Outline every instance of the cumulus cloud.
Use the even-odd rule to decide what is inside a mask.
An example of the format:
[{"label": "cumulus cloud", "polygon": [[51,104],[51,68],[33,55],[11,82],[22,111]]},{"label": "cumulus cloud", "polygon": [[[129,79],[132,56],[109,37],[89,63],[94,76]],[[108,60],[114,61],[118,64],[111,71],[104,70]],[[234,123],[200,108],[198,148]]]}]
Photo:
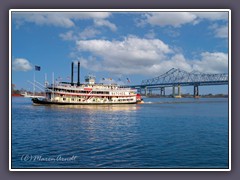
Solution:
[{"label": "cumulus cloud", "polygon": [[201,54],[201,59],[199,60],[195,60],[193,63],[193,69],[201,72],[212,73],[224,73],[228,72],[228,54],[227,54],[220,52],[214,52],[212,53],[208,52],[204,52],[202,53]]},{"label": "cumulus cloud", "polygon": [[95,55],[101,57],[107,65],[112,65],[117,68],[122,66],[127,67],[138,64],[144,66],[149,64],[149,62],[156,62],[159,58],[163,59],[165,56],[165,54],[171,53],[171,49],[164,43],[160,40],[156,39],[143,39],[135,37],[128,37],[121,41],[96,40],[77,41],[77,48],[81,51],[88,51]]},{"label": "cumulus cloud", "polygon": [[102,33],[98,30],[88,27],[89,28],[85,28],[82,32],[79,33],[79,37],[82,39],[86,39],[95,37],[97,35]]},{"label": "cumulus cloud", "polygon": [[50,25],[68,28],[71,27],[75,26],[74,20],[75,21],[81,19],[103,19],[107,18],[112,14],[109,12],[13,12],[13,18],[16,22],[17,26],[20,26],[26,22],[34,23],[38,25]]},{"label": "cumulus cloud", "polygon": [[165,28],[163,32],[164,32],[164,34],[168,35],[170,37],[175,37],[173,38],[180,36],[180,32],[175,28],[170,27],[166,28]]},{"label": "cumulus cloud", "polygon": [[105,26],[109,28],[113,31],[116,31],[117,29],[116,25],[112,23],[107,20],[101,19],[95,19],[94,22],[95,25],[98,26]]},{"label": "cumulus cloud", "polygon": [[224,26],[222,27],[220,27],[220,28],[216,30],[216,37],[224,38],[228,38],[228,27]]},{"label": "cumulus cloud", "polygon": [[158,39],[144,39],[132,36],[130,36],[121,41],[95,40],[81,40],[76,42],[79,51],[84,51],[88,52],[92,54],[92,56],[88,58],[80,58],[82,66],[86,68],[97,72],[101,71],[105,71],[117,74],[136,74],[156,76],[166,72],[167,71],[172,68],[179,68],[183,70],[190,71],[196,70],[201,72],[210,73],[218,73],[227,72],[228,66],[228,55],[224,53],[220,52],[205,52],[200,55],[199,59],[195,60],[187,59],[180,52],[176,51],[160,40]]},{"label": "cumulus cloud", "polygon": [[224,38],[228,38],[228,26],[227,25],[225,26],[221,26],[216,28],[215,31],[215,37]]},{"label": "cumulus cloud", "polygon": [[64,40],[68,41],[72,40],[76,40],[77,37],[75,36],[73,31],[69,31],[65,33],[62,33],[59,35],[61,39],[62,38]]},{"label": "cumulus cloud", "polygon": [[143,36],[149,39],[154,39],[156,36],[155,32],[153,31],[155,30],[151,30],[146,34]]},{"label": "cumulus cloud", "polygon": [[228,12],[193,12],[191,13],[195,15],[200,19],[205,19],[213,21],[220,20],[227,20],[228,18]]},{"label": "cumulus cloud", "polygon": [[68,31],[64,33],[62,33],[58,36],[62,39],[66,41],[75,41],[81,39],[85,39],[92,38],[99,34],[100,34],[102,33],[98,30],[88,27],[86,28],[82,31],[78,33],[77,33],[73,31]]},{"label": "cumulus cloud", "polygon": [[175,27],[179,27],[184,24],[188,23],[192,23],[197,17],[197,16],[191,13],[187,12],[153,12],[151,13],[146,13],[146,22],[152,25],[165,26],[170,25]]},{"label": "cumulus cloud", "polygon": [[152,12],[148,13],[145,13],[143,20],[139,23],[142,25],[147,23],[156,26],[167,26],[180,27],[185,24],[190,24],[188,23],[194,24],[198,23],[203,19],[211,21],[224,20],[225,22],[228,18],[228,12]]},{"label": "cumulus cloud", "polygon": [[12,69],[16,71],[27,71],[32,70],[32,67],[30,63],[27,59],[21,58],[17,58],[13,61],[12,65]]},{"label": "cumulus cloud", "polygon": [[147,68],[145,67],[149,67],[149,69],[160,60],[164,59],[167,53],[171,55],[172,51],[169,46],[164,43],[160,40],[156,39],[143,39],[135,37],[128,37],[121,41],[94,40],[77,41],[77,47],[79,51],[87,51],[91,53],[98,58],[96,59],[92,59],[84,60],[83,65],[87,68],[91,69],[94,64],[93,70],[105,70],[111,72],[122,74],[122,73],[131,74],[136,74],[141,73],[145,74],[150,72],[145,72]]}]

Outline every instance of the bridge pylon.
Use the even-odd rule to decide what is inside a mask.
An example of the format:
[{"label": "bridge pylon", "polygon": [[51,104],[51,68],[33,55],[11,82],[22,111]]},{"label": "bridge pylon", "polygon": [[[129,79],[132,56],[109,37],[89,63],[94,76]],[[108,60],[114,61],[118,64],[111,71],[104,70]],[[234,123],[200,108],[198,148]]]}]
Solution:
[{"label": "bridge pylon", "polygon": [[173,84],[172,89],[172,97],[175,97],[175,86]]},{"label": "bridge pylon", "polygon": [[175,98],[181,98],[181,86],[179,85],[177,86],[178,90],[177,89],[177,93],[176,95],[175,90],[176,86],[174,85],[172,88],[172,97]]},{"label": "bridge pylon", "polygon": [[160,87],[160,94],[161,96],[165,96],[165,87]]},{"label": "bridge pylon", "polygon": [[181,98],[181,87],[182,86],[178,85],[178,94],[174,96],[176,97],[174,98]]},{"label": "bridge pylon", "polygon": [[194,85],[194,98],[199,98],[199,86],[198,85]]}]

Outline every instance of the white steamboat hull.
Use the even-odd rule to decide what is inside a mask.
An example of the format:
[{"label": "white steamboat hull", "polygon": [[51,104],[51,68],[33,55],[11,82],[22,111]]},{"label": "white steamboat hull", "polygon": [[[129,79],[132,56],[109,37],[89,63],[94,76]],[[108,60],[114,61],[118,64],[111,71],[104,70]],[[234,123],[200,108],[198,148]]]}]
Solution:
[{"label": "white steamboat hull", "polygon": [[97,101],[93,102],[95,101],[78,102],[71,102],[55,101],[51,101],[46,99],[42,99],[34,98],[32,100],[34,104],[43,104],[45,105],[49,104],[49,105],[53,104],[60,105],[93,105],[114,104],[136,104],[140,102],[136,101],[124,101],[126,102],[123,101],[119,102],[115,101],[117,102],[105,101]]}]

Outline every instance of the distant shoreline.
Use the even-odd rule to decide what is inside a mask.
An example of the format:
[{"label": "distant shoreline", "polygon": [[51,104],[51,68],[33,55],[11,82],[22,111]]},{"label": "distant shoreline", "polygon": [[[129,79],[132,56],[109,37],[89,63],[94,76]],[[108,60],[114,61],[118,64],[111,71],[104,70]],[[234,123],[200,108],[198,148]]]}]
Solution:
[{"label": "distant shoreline", "polygon": [[25,97],[23,95],[19,94],[12,94],[12,97]]}]

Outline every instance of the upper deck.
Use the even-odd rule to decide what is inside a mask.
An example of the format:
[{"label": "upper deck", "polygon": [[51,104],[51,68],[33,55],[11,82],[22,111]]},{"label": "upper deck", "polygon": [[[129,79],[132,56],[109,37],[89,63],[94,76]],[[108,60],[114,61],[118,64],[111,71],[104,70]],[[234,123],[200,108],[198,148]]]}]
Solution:
[{"label": "upper deck", "polygon": [[116,94],[122,95],[126,94],[124,95],[134,94],[136,93],[136,89],[122,87],[115,84],[107,84],[109,85],[103,84],[80,84],[79,86],[76,84],[72,85],[68,83],[64,83],[60,82],[60,83],[53,85],[53,84],[47,87],[47,91],[61,92],[70,93],[82,93],[84,94],[92,92],[90,93],[94,94],[101,94],[118,95]]}]

